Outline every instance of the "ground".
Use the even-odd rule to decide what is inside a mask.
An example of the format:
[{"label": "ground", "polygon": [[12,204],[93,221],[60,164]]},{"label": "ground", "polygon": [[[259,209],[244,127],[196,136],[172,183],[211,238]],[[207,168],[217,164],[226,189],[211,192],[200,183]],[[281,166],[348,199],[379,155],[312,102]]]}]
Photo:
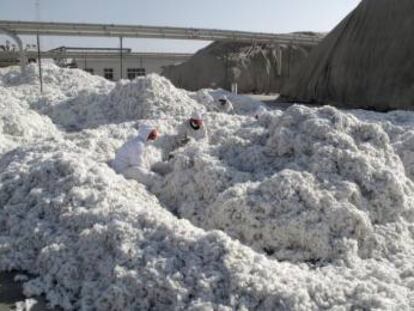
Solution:
[{"label": "ground", "polygon": [[[19,273],[15,272],[0,272],[0,311],[5,311],[14,310],[16,307],[16,303],[20,302],[25,300],[26,298],[23,294],[22,282],[15,282],[14,277]],[[36,297],[37,302],[31,310],[32,311],[36,311],[53,310],[57,311],[62,309],[56,308],[47,308],[46,303],[44,297]]]}]

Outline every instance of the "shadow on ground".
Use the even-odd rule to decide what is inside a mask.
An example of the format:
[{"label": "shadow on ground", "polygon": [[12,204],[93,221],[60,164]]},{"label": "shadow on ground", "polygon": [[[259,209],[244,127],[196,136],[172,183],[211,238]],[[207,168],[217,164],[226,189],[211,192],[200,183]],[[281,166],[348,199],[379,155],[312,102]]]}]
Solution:
[{"label": "shadow on ground", "polygon": [[[16,310],[16,302],[23,302],[28,298],[23,295],[22,281],[21,283],[20,281],[16,282],[14,281],[14,277],[20,273],[16,272],[0,272],[0,311],[5,311]],[[45,311],[47,310],[52,311],[60,311],[63,309],[57,308],[48,308],[44,296],[38,297],[32,297],[38,301],[30,310],[33,311]]]}]

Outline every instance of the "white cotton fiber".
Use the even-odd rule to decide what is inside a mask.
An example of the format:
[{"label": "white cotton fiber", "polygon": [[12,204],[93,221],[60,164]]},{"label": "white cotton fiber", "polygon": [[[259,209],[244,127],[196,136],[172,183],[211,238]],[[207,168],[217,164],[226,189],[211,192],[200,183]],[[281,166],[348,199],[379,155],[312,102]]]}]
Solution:
[{"label": "white cotton fiber", "polygon": [[[269,110],[264,120],[255,120],[250,114],[261,104],[245,96],[229,94],[222,90],[204,90],[194,93],[175,88],[167,79],[152,74],[132,81],[109,82],[81,71],[47,65],[44,69],[44,93],[40,95],[36,67],[30,64],[22,74],[17,66],[0,70],[0,271],[17,270],[30,277],[23,285],[26,296],[45,295],[49,304],[68,310],[408,310],[414,309],[414,217],[413,152],[414,114],[410,112],[377,113],[361,111],[344,111],[330,107],[312,108],[296,104],[285,110]],[[210,136],[208,141],[191,141],[177,150],[169,161],[161,163],[168,168],[159,182],[150,187],[116,174],[109,166],[118,147],[137,135],[137,129],[144,124],[155,126],[161,131],[161,139],[147,146],[144,161],[147,168],[159,166],[164,150],[179,124],[187,119],[195,109],[206,111],[205,119]],[[236,109],[234,114],[212,112],[211,101],[226,93]],[[23,309],[32,306],[31,301],[17,303]]]}]

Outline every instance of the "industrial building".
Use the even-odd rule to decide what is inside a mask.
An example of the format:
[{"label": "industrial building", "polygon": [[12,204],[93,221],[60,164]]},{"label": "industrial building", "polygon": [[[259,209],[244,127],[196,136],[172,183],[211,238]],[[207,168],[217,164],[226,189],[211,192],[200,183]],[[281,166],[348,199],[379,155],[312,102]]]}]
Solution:
[{"label": "industrial building", "polygon": [[[90,48],[68,47],[62,47],[58,48],[41,53],[43,58],[53,59],[55,63],[63,67],[80,68],[92,74],[99,75],[111,80],[118,80],[122,78],[134,79],[135,77],[151,73],[161,73],[164,66],[175,65],[179,64],[189,59],[192,54],[167,53],[144,53],[132,52],[131,49],[125,48],[121,49],[117,48]],[[17,51],[9,50],[11,51],[0,51],[0,62],[1,66],[17,65],[19,62],[19,55]],[[37,54],[35,50],[26,50],[26,54],[28,61],[36,61]]]},{"label": "industrial building", "polygon": [[[132,78],[149,73],[163,73],[163,67],[171,67],[184,62],[190,58],[192,54],[162,53],[137,53],[123,47],[123,38],[146,38],[196,40],[223,42],[237,42],[255,46],[259,44],[271,44],[275,46],[275,60],[279,65],[275,67],[280,76],[282,69],[282,50],[291,47],[312,47],[318,44],[323,38],[323,34],[312,34],[302,33],[280,34],[212,29],[172,27],[158,26],[130,25],[66,23],[8,21],[0,21],[0,32],[7,35],[15,41],[17,49],[12,52],[8,51],[0,52],[0,64],[18,63],[23,67],[26,63],[36,59],[47,58],[52,59],[59,65],[80,68],[93,74],[100,75],[110,80],[118,80],[122,78]],[[41,50],[39,36],[57,36],[111,37],[118,37],[120,43],[119,48],[112,49],[104,48],[82,48],[62,47],[45,52]],[[36,35],[38,44],[38,51],[28,51],[24,49],[20,35]],[[39,79],[41,80],[41,70],[39,70]]]},{"label": "industrial building", "polygon": [[75,23],[38,22],[21,21],[0,21],[0,32],[12,38],[15,42],[22,60],[26,57],[22,41],[19,36],[22,35],[47,36],[73,36],[96,37],[118,37],[120,40],[120,48],[123,52],[122,42],[124,38],[144,38],[167,39],[218,41],[258,43],[267,43],[287,45],[316,46],[322,39],[324,35],[308,35],[304,33],[278,34],[254,32],[224,30],[212,29],[192,28],[136,25],[93,24]]},{"label": "industrial building", "polygon": [[104,77],[109,80],[118,80],[122,78],[134,79],[135,77],[144,75],[150,73],[161,73],[164,66],[175,65],[179,64],[187,60],[191,57],[191,54],[163,53],[141,53],[133,52],[129,49],[123,49],[122,54],[122,66],[121,63],[121,56],[120,49],[108,50],[105,52],[96,52],[85,49],[83,51],[79,51],[78,55],[72,58],[72,66],[78,68],[82,69],[92,74],[99,75]]}]

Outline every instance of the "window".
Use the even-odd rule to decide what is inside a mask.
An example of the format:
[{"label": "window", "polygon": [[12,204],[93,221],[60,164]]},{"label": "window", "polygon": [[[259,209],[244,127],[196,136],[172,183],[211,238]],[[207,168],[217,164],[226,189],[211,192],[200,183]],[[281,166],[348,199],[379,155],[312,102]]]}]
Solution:
[{"label": "window", "polygon": [[114,77],[113,72],[113,68],[104,68],[104,77],[109,80],[113,80]]},{"label": "window", "polygon": [[85,71],[93,75],[94,73],[94,69],[92,68],[85,68]]},{"label": "window", "polygon": [[138,76],[145,76],[145,68],[128,68],[127,71],[127,78],[131,80],[135,79]]}]

